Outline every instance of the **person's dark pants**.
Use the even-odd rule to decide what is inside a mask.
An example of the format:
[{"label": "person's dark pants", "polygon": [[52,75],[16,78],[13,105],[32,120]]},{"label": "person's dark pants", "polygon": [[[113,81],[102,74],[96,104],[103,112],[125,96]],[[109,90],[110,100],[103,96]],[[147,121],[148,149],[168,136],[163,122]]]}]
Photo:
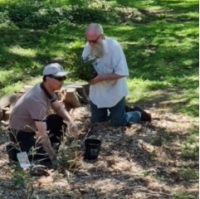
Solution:
[{"label": "person's dark pants", "polygon": [[124,96],[114,107],[106,108],[98,108],[95,104],[90,101],[91,115],[91,123],[99,122],[103,122],[109,120],[109,118],[114,127],[125,126],[130,122],[134,123],[138,123],[142,120],[140,120],[141,116],[139,112],[138,114],[138,111],[126,112],[125,109],[126,102]]},{"label": "person's dark pants", "polygon": [[[40,160],[45,162],[46,161],[50,161],[44,149],[39,142],[38,138],[36,136],[35,132],[15,131],[17,130],[12,129],[11,131],[10,129],[9,135],[11,142],[15,143],[15,147],[11,146],[13,145],[7,146],[8,155],[9,154],[10,159],[17,161],[16,153],[22,151],[24,151],[28,153],[29,159],[31,161]],[[47,131],[49,131],[48,135],[52,146],[56,146],[57,150],[59,148],[62,138],[63,134],[65,131],[67,126],[63,121],[63,119],[59,116],[55,114],[52,114],[48,116],[46,121],[47,125]]]}]

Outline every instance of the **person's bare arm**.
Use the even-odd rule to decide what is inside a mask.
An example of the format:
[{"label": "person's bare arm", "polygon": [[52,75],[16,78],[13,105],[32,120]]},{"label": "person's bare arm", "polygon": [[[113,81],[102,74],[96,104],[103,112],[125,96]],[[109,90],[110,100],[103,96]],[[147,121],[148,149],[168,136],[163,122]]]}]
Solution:
[{"label": "person's bare arm", "polygon": [[36,126],[38,130],[38,134],[40,142],[42,145],[44,149],[47,153],[49,157],[52,161],[56,159],[56,155],[53,149],[47,133],[47,127],[46,122],[35,122],[36,124]]},{"label": "person's bare arm", "polygon": [[90,81],[90,83],[91,85],[104,81],[117,80],[121,78],[126,77],[127,76],[124,76],[116,74],[112,73],[114,74],[103,74],[105,75],[98,74],[95,78]]},{"label": "person's bare arm", "polygon": [[51,104],[52,107],[54,111],[66,121],[69,121],[70,126],[71,130],[75,131],[73,132],[78,132],[78,129],[76,124],[66,109],[56,100],[56,101]]}]

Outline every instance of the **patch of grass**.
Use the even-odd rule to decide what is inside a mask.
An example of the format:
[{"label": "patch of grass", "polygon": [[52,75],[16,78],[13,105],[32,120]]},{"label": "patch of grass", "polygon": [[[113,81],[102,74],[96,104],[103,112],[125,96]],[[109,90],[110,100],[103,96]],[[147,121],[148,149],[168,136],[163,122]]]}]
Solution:
[{"label": "patch of grass", "polygon": [[171,139],[175,136],[173,135],[171,135],[170,132],[163,132],[163,133],[157,136],[152,138],[151,143],[152,145],[157,146],[161,146],[171,140],[173,140]]},{"label": "patch of grass", "polygon": [[[86,25],[92,21],[97,21],[102,23],[106,35],[118,39],[122,45],[126,55],[130,73],[129,81],[130,95],[127,100],[134,103],[152,102],[166,97],[165,93],[160,93],[157,91],[168,89],[175,89],[180,91],[179,94],[173,93],[167,98],[171,100],[179,98],[184,98],[188,103],[175,105],[170,109],[175,112],[186,114],[193,117],[198,117],[198,26],[198,11],[196,7],[199,1],[158,1],[145,0],[147,1],[107,1],[103,3],[97,0],[93,3],[87,5],[80,1],[65,1],[67,0],[52,2],[51,6],[47,1],[41,2],[37,5],[31,1],[16,1],[11,2],[3,1],[0,2],[0,15],[4,16],[0,22],[0,54],[0,64],[2,71],[3,77],[0,82],[1,96],[8,92],[12,92],[12,86],[14,91],[18,90],[15,85],[20,85],[40,74],[45,64],[54,61],[60,62],[66,70],[72,71],[70,78],[77,79],[79,71],[79,67],[77,67],[84,44],[84,33]],[[81,3],[72,14],[71,10],[76,3]],[[97,13],[97,9],[100,14],[97,19],[93,17]],[[102,18],[102,12],[107,18]]]},{"label": "patch of grass", "polygon": [[199,194],[197,193],[193,194],[193,193],[182,192],[179,194],[177,194],[173,196],[173,199],[198,199],[199,198]]},{"label": "patch of grass", "polygon": [[182,148],[181,155],[182,158],[188,160],[199,161],[199,142],[198,138],[199,132],[199,127],[195,126],[194,128],[190,130],[190,135],[187,136],[184,140],[182,144]]},{"label": "patch of grass", "polygon": [[196,180],[200,179],[199,178],[199,174],[197,169],[189,168],[183,168],[179,170],[180,176],[181,179],[185,181]]},{"label": "patch of grass", "polygon": [[32,180],[31,179],[31,177],[28,172],[25,171],[20,168],[16,168],[16,169],[12,177],[12,181],[15,186],[19,188],[25,188],[27,185],[28,181]]},{"label": "patch of grass", "polygon": [[[54,61],[60,62],[66,70],[72,71],[70,78],[78,80],[79,67],[77,67],[84,44],[84,33],[86,25],[92,20],[102,23],[106,35],[118,39],[122,45],[126,55],[130,73],[129,81],[130,95],[127,100],[134,103],[152,102],[166,97],[165,93],[160,93],[157,91],[168,89],[175,89],[180,91],[178,95],[172,93],[168,99],[171,100],[179,98],[185,98],[187,103],[174,105],[171,110],[175,112],[186,114],[193,117],[198,117],[198,27],[198,12],[195,6],[198,5],[198,1],[155,1],[106,1],[103,5],[100,1],[96,0],[94,4],[83,5],[81,0],[73,2],[73,7],[78,1],[80,4],[76,11],[76,16],[71,13],[69,5],[72,1],[57,1],[50,5],[46,0],[36,5],[31,1],[16,1],[9,2],[3,1],[0,2],[0,13],[3,17],[0,23],[0,65],[3,73],[3,77],[0,82],[1,96],[8,92],[13,92],[9,87],[13,87],[13,91],[17,90],[14,85],[22,84],[40,74],[45,64]],[[97,11],[102,14],[97,19],[93,18]],[[101,18],[103,12],[107,19]],[[111,8],[112,12],[108,12]],[[83,19],[85,21],[80,24]],[[11,71],[11,75],[7,73]],[[12,15],[17,17],[12,18]]]},{"label": "patch of grass", "polygon": [[[130,93],[127,99],[129,102],[136,103],[142,103],[149,100],[152,101],[152,99],[154,99],[162,97],[162,95],[155,92],[154,91],[169,88],[170,88],[170,84],[166,81],[161,82],[159,81],[155,81],[145,80],[141,78],[133,78],[135,79],[130,78],[129,77],[128,82]],[[152,89],[153,87],[154,89]],[[155,90],[153,91],[151,90]]]}]

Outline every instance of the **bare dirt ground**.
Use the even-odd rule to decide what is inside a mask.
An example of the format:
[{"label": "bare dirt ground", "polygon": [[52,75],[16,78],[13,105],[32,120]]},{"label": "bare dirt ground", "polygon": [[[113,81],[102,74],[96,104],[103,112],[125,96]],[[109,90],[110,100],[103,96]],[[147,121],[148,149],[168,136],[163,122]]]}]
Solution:
[{"label": "bare dirt ground", "polygon": [[[198,182],[195,171],[198,172],[199,162],[194,160],[189,160],[182,158],[181,154],[182,144],[184,137],[190,134],[190,128],[197,124],[190,118],[182,115],[178,115],[170,113],[164,113],[163,109],[155,108],[147,109],[152,115],[153,120],[152,123],[133,124],[132,126],[124,128],[114,128],[107,122],[93,125],[92,130],[88,135],[89,125],[89,112],[86,106],[69,111],[78,123],[80,131],[78,139],[71,137],[71,141],[65,142],[60,151],[60,157],[66,158],[65,163],[59,170],[47,169],[46,175],[40,176],[33,176],[27,171],[22,171],[18,165],[9,162],[5,149],[8,140],[5,131],[2,130],[0,140],[0,199],[10,199],[14,198],[27,199],[105,199],[162,199],[183,198],[173,196],[182,193],[187,193],[190,198],[198,198]],[[93,137],[101,139],[102,143],[100,153],[97,161],[84,161],[82,156],[83,150],[83,142],[86,137]],[[71,155],[68,153],[71,145]]]}]

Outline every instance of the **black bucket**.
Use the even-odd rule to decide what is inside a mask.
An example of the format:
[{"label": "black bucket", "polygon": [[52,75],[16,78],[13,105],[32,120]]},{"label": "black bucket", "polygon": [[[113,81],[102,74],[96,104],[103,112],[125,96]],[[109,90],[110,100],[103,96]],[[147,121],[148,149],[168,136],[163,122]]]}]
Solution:
[{"label": "black bucket", "polygon": [[94,160],[97,159],[100,151],[101,141],[97,139],[89,139],[89,138],[85,140],[85,148],[84,159],[90,160]]}]

